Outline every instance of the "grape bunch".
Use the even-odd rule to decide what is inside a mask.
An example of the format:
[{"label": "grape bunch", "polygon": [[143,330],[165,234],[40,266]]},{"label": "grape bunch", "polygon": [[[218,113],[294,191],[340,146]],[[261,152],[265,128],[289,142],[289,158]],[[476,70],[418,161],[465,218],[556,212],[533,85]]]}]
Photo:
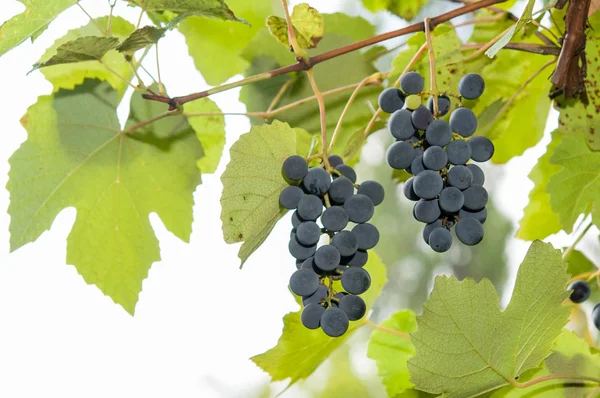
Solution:
[{"label": "grape bunch", "polygon": [[[438,95],[438,112],[434,115],[434,98],[430,95],[426,107],[422,104],[420,95],[424,87],[424,78],[416,72],[409,72],[401,78],[401,89],[389,88],[383,91],[378,99],[381,110],[392,114],[388,123],[388,130],[396,140],[388,149],[386,156],[388,164],[394,169],[405,170],[413,176],[404,185],[404,194],[408,199],[416,202],[413,208],[413,217],[426,225],[423,231],[423,239],[435,252],[445,252],[451,247],[453,239],[450,230],[454,227],[456,238],[465,245],[476,245],[483,239],[484,231],[482,224],[486,221],[488,194],[483,186],[485,178],[482,169],[468,161],[483,162],[488,161],[494,153],[494,145],[488,138],[481,136],[472,137],[477,128],[477,118],[469,108],[459,107],[450,114],[448,122],[440,118],[450,113],[451,103],[448,95]],[[460,97],[468,99],[476,99],[483,93],[485,86],[483,78],[476,73],[464,75],[459,84]]]},{"label": "grape bunch", "polygon": [[309,168],[305,158],[293,154],[283,162],[282,173],[289,185],[280,193],[280,204],[284,209],[295,210],[292,216],[292,228],[289,244],[289,251],[296,260],[297,271],[292,274],[289,285],[292,292],[302,298],[303,307],[301,318],[303,325],[310,329],[320,328],[330,337],[339,337],[347,331],[350,321],[360,320],[366,313],[366,305],[360,295],[367,291],[371,283],[370,275],[363,267],[368,261],[368,251],[379,242],[379,233],[376,227],[368,222],[374,214],[374,208],[384,200],[384,188],[378,183],[370,180],[356,186],[356,174],[352,167],[345,165],[341,157],[332,154],[328,159],[330,166],[329,171],[322,167]]},{"label": "grape bunch", "polygon": [[[568,286],[567,290],[572,290],[570,297],[569,297],[572,302],[576,304],[581,304],[588,300],[591,294],[591,289],[588,282],[585,280],[576,280]],[[597,303],[593,309],[592,314],[592,320],[596,328],[600,331],[600,303]]]}]

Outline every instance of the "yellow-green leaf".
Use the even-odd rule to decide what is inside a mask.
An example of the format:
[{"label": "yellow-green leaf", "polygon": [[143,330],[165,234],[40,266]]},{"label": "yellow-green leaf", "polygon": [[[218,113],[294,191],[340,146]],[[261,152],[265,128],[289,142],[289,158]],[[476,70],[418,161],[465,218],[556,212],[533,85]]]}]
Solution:
[{"label": "yellow-green leaf", "polygon": [[386,10],[404,19],[409,21],[415,18],[421,8],[427,4],[428,0],[363,0],[364,7],[373,12],[384,10]]},{"label": "yellow-green leaf", "polygon": [[[336,338],[329,337],[319,329],[315,330],[308,329],[303,326],[300,319],[300,312],[294,312],[286,315],[283,320],[284,324],[283,332],[276,346],[264,353],[251,358],[254,363],[271,375],[273,381],[278,381],[290,379],[290,386],[300,380],[305,379],[313,373],[321,363],[325,361],[332,352],[341,345],[359,328],[365,324],[361,321],[351,322],[348,330],[343,336]],[[386,281],[386,268],[374,251],[369,251],[369,259],[365,267],[371,276],[372,284],[368,291],[361,296],[365,301],[369,310],[379,295]]]},{"label": "yellow-green leaf", "polygon": [[491,47],[485,53],[488,57],[493,58],[502,48],[508,44],[515,34],[519,33],[532,18],[533,8],[535,4],[535,0],[529,0],[521,16],[515,26],[508,30],[505,35],[501,38]]},{"label": "yellow-green leaf", "polygon": [[188,117],[188,121],[194,130],[204,150],[204,157],[198,160],[198,166],[203,174],[214,173],[220,161],[225,144],[225,123],[224,116],[220,113],[221,111],[216,103],[210,99],[206,98],[186,103],[184,107],[185,114],[208,113],[208,115]]},{"label": "yellow-green leaf", "polygon": [[[320,13],[314,8],[305,3],[302,3],[295,6],[290,17],[294,30],[298,44],[302,48],[307,49],[316,47],[319,41],[323,38],[325,26],[324,20]],[[271,15],[267,20],[267,25],[272,36],[276,38],[281,43],[288,48],[290,47],[288,35],[288,28],[286,20],[283,18]]]},{"label": "yellow-green leaf", "polygon": [[136,30],[117,47],[117,51],[132,53],[147,46],[148,45],[157,43],[164,35],[167,29],[163,28],[157,28],[153,26],[146,26]]},{"label": "yellow-green leaf", "polygon": [[240,21],[233,12],[227,5],[224,0],[196,0],[192,1],[188,0],[127,0],[131,5],[138,6],[149,12],[162,12],[166,11],[179,14],[186,13],[192,13],[196,15],[226,20]]},{"label": "yellow-green leaf", "polygon": [[39,35],[39,33],[44,31],[50,22],[54,20],[57,16],[71,6],[75,4],[74,0],[18,0],[27,8],[24,12],[17,15],[4,23],[0,27],[0,56],[20,44],[28,38]]},{"label": "yellow-green leaf", "polygon": [[541,241],[534,241],[519,269],[512,298],[504,313],[500,311],[498,297],[491,282],[485,279],[478,283],[471,279],[466,279],[460,282],[454,277],[437,277],[430,297],[424,306],[422,315],[417,318],[418,330],[411,335],[417,354],[408,363],[411,379],[417,389],[436,394],[443,394],[447,398],[473,397],[508,385],[507,380],[513,380],[527,370],[537,367],[550,354],[553,344],[568,320],[570,309],[562,303],[569,296],[564,287],[568,279],[566,262],[562,260],[560,251]]},{"label": "yellow-green leaf", "polygon": [[[369,342],[367,356],[376,361],[378,369],[378,373],[382,380],[387,392],[390,397],[394,397],[398,394],[414,386],[410,381],[407,362],[410,358],[415,355],[415,350],[411,341],[407,338],[378,330],[374,330]],[[404,310],[396,313],[385,321],[381,323],[381,326],[395,331],[406,333],[413,333],[417,328],[416,317],[413,311],[408,310]]]},{"label": "yellow-green leaf", "polygon": [[[37,103],[30,107],[22,122],[28,133],[28,138],[10,158],[11,169],[7,186],[10,193],[10,244],[12,250],[34,241],[51,226],[57,214],[66,207],[73,207],[78,211],[75,223],[67,241],[67,262],[74,265],[87,283],[93,284],[132,314],[151,264],[161,259],[158,242],[149,220],[150,213],[157,213],[167,229],[186,242],[191,234],[193,193],[200,182],[200,174],[195,162],[202,156],[202,148],[183,116],[170,117],[164,125],[149,125],[147,129],[132,133],[121,131],[116,111],[119,101],[119,94],[107,84],[94,80],[87,80],[74,90],[60,90],[52,96],[40,97]],[[134,102],[130,112],[134,115],[139,112]]]},{"label": "yellow-green leaf", "polygon": [[568,269],[568,273],[573,276],[575,276],[586,273],[595,271],[598,269],[595,265],[585,254],[578,250],[571,250],[565,259],[569,264]]},{"label": "yellow-green leaf", "polygon": [[100,61],[107,52],[117,47],[119,43],[119,39],[112,37],[85,36],[87,37],[81,37],[63,44],[56,49],[56,54],[46,61],[34,64],[32,71],[41,68],[56,65],[75,63],[86,61]]}]

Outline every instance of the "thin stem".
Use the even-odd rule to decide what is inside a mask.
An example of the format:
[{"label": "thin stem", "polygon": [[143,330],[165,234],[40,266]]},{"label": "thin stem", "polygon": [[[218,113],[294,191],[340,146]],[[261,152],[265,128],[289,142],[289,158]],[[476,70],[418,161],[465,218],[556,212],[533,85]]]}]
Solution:
[{"label": "thin stem", "polygon": [[425,18],[425,30],[426,40],[428,51],[429,60],[430,68],[430,84],[431,90],[433,97],[433,106],[434,110],[433,114],[434,118],[437,117],[439,108],[438,105],[438,99],[436,79],[436,70],[435,57],[433,45],[432,35],[430,25],[430,18]]},{"label": "thin stem", "polygon": [[135,90],[140,90],[140,88],[134,85],[128,80],[122,76],[117,72],[105,63],[100,59],[99,58],[98,62],[103,65],[106,69],[112,73],[126,83]]},{"label": "thin stem", "polygon": [[141,8],[141,9],[136,25],[136,31],[140,27],[143,16],[145,12],[144,8]]},{"label": "thin stem", "polygon": [[[560,54],[561,49],[554,45],[552,46],[534,43],[529,43],[513,42],[511,43],[507,43],[503,48],[503,50],[512,50],[521,51],[543,55],[554,55],[556,56]],[[463,51],[475,49],[480,49],[489,44],[485,43],[469,43],[461,45],[461,50]]]},{"label": "thin stem", "polygon": [[593,389],[587,397],[588,398],[592,398],[597,397],[597,396],[600,392],[600,383],[598,386]]},{"label": "thin stem", "polygon": [[329,145],[329,151],[330,153],[334,146],[342,125],[345,117],[360,91],[370,80],[376,77],[379,73],[375,74],[367,77],[361,81],[352,94],[347,102],[345,107],[339,119],[333,134],[331,141]]},{"label": "thin stem", "polygon": [[75,3],[86,15],[89,19],[98,29],[104,36],[107,36],[108,34],[95,20],[83,7],[79,2],[79,0],[76,0],[76,3]]},{"label": "thin stem", "polygon": [[259,117],[263,117],[267,114],[264,112],[183,112],[182,114],[187,117],[191,117],[214,116],[243,116],[252,117],[250,116]]},{"label": "thin stem", "polygon": [[[401,79],[403,75],[410,71],[419,60],[422,55],[427,48],[427,43],[424,43],[415,54],[409,62],[401,74],[393,85],[393,87],[398,87]],[[363,139],[366,139],[371,132],[375,125],[378,119],[382,112],[382,108],[378,108],[371,119],[367,125],[363,134]]]},{"label": "thin stem", "polygon": [[557,59],[558,58],[554,58],[546,63],[526,80],[516,91],[506,103],[502,107],[495,116],[488,124],[489,126],[493,126],[502,116],[514,102],[521,92],[545,69],[552,64],[556,63]]},{"label": "thin stem", "polygon": [[483,45],[478,50],[466,57],[458,61],[447,63],[450,65],[457,63],[462,63],[467,62],[475,58],[483,53],[492,46],[506,34],[509,30],[513,28],[515,24],[513,24],[491,40]]},{"label": "thin stem", "polygon": [[376,324],[368,319],[363,319],[363,323],[370,326],[375,329],[380,331],[398,336],[409,340],[411,339],[409,334],[399,331],[381,326]]},{"label": "thin stem", "polygon": [[128,62],[135,77],[137,78],[138,82],[138,87],[141,89],[146,89],[146,87],[143,81],[139,75],[136,67],[131,59],[129,59]]},{"label": "thin stem", "polygon": [[159,56],[159,45],[158,41],[155,45],[156,61],[159,90],[159,94],[164,96],[165,94],[165,90],[161,77],[160,65]]},{"label": "thin stem", "polygon": [[465,21],[461,23],[453,25],[453,28],[457,29],[455,28],[471,25],[482,23],[495,22],[504,18],[505,18],[506,14],[507,13],[500,13],[493,16],[489,17],[478,18],[476,19]]},{"label": "thin stem", "polygon": [[600,378],[588,376],[569,375],[551,374],[552,375],[541,376],[532,380],[525,382],[515,382],[511,384],[516,388],[523,389],[547,381],[559,379],[567,381],[586,381],[600,384]]},{"label": "thin stem", "polygon": [[276,95],[273,99],[267,110],[267,114],[271,112],[279,102],[287,90],[291,85],[294,81],[294,79],[290,79],[284,83]]},{"label": "thin stem", "polygon": [[163,113],[162,113],[151,118],[140,122],[123,131],[123,133],[128,134],[135,132],[137,130],[164,118],[181,114],[181,112],[177,111],[167,111]]},{"label": "thin stem", "polygon": [[327,147],[328,141],[327,137],[326,114],[325,103],[324,98],[322,94],[317,85],[313,75],[313,68],[306,71],[308,79],[310,83],[319,105],[320,117],[321,128],[322,144],[323,162],[327,171],[331,168],[329,163],[328,156],[328,151]]},{"label": "thin stem", "polygon": [[111,3],[111,1],[109,0],[108,1],[110,9],[109,14],[107,20],[107,28],[106,30],[108,34],[111,34],[111,27],[113,12],[115,6],[117,1],[115,0]]},{"label": "thin stem", "polygon": [[307,57],[307,53],[299,45],[296,36],[294,27],[292,23],[291,18],[288,7],[287,0],[281,0],[282,5],[284,10],[286,22],[287,23],[288,39],[293,51],[297,58],[304,59]]},{"label": "thin stem", "polygon": [[138,64],[139,67],[149,76],[154,83],[158,84],[158,82],[154,77],[143,65],[144,64]]},{"label": "thin stem", "polygon": [[573,243],[572,245],[567,248],[563,254],[563,259],[568,257],[570,253],[574,250],[578,243],[582,240],[586,233],[590,230],[593,225],[591,221],[586,227],[579,235]]},{"label": "thin stem", "polygon": [[535,19],[532,19],[530,22],[534,25],[549,33],[558,43],[560,40],[552,30],[536,21]]}]

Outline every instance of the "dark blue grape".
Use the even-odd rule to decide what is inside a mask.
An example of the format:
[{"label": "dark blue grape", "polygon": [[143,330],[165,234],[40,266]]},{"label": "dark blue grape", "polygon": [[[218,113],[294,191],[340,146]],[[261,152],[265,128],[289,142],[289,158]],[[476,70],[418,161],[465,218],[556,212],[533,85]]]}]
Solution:
[{"label": "dark blue grape", "polygon": [[423,163],[423,157],[421,154],[420,156],[416,156],[413,160],[410,167],[410,173],[414,175],[415,176],[426,169],[424,164]]},{"label": "dark blue grape", "polygon": [[461,96],[466,99],[473,100],[479,98],[483,94],[485,87],[485,83],[483,78],[479,74],[473,73],[469,73],[462,78],[459,82],[458,88]]},{"label": "dark blue grape", "polygon": [[[353,168],[345,164],[343,164],[336,167],[334,168],[339,172],[340,172],[342,176],[348,178],[352,183],[356,183],[357,177],[356,173]],[[334,175],[334,178],[340,178],[336,175]]]},{"label": "dark blue grape", "polygon": [[371,279],[369,273],[365,269],[358,267],[349,267],[343,274],[341,278],[342,287],[349,293],[358,295],[363,293],[367,291],[371,284]]},{"label": "dark blue grape", "polygon": [[353,232],[344,230],[339,232],[333,236],[331,243],[333,246],[337,248],[341,256],[347,257],[354,254],[358,248],[358,243],[356,235]]},{"label": "dark blue grape", "polygon": [[281,192],[279,200],[282,207],[288,209],[293,210],[291,209],[296,209],[301,198],[304,197],[304,192],[299,187],[295,186],[288,186]]},{"label": "dark blue grape", "polygon": [[415,134],[416,130],[412,123],[412,112],[405,109],[403,109],[393,113],[388,122],[388,129],[391,135],[398,140],[407,140]]},{"label": "dark blue grape", "polygon": [[463,190],[464,200],[464,209],[471,211],[478,211],[484,208],[487,203],[488,199],[488,193],[484,187],[480,185],[473,185],[464,191]]},{"label": "dark blue grape", "polygon": [[472,151],[471,158],[478,162],[484,162],[489,160],[493,156],[495,149],[493,143],[486,137],[481,136],[477,136],[469,140],[469,144]]},{"label": "dark blue grape", "polygon": [[345,177],[339,177],[334,179],[329,190],[329,196],[332,201],[339,204],[343,204],[346,200],[354,194],[354,186],[351,180]]},{"label": "dark blue grape", "polygon": [[453,131],[464,137],[468,137],[472,135],[476,131],[477,127],[477,119],[474,113],[470,109],[462,107],[457,109],[451,114],[450,119],[450,125]]},{"label": "dark blue grape", "polygon": [[461,140],[454,140],[447,145],[445,149],[448,156],[448,160],[451,164],[456,165],[464,165],[470,160],[471,154],[471,148],[467,141]]},{"label": "dark blue grape", "polygon": [[337,248],[331,245],[325,245],[318,248],[314,254],[314,260],[317,267],[323,271],[328,272],[332,271],[340,264],[341,256]]},{"label": "dark blue grape", "polygon": [[[438,116],[441,117],[445,116],[449,111],[451,106],[451,103],[450,98],[444,95],[440,95],[438,98]],[[430,96],[427,103],[427,107],[433,115],[434,109],[433,96]]]},{"label": "dark blue grape", "polygon": [[424,106],[421,105],[416,109],[412,112],[411,119],[414,127],[419,130],[426,130],[429,125],[433,120],[433,116],[429,110]]},{"label": "dark blue grape", "polygon": [[429,242],[429,236],[433,230],[444,227],[443,226],[442,221],[438,219],[432,223],[426,225],[423,230],[423,237],[424,241],[428,244]]},{"label": "dark blue grape", "polygon": [[304,296],[302,298],[302,304],[306,307],[311,304],[319,304],[323,301],[328,298],[329,292],[328,287],[322,284],[320,284],[316,291],[312,295]]},{"label": "dark blue grape", "polygon": [[418,195],[415,192],[413,188],[414,178],[416,177],[410,177],[405,183],[403,190],[404,194],[406,198],[412,201],[417,201],[420,199]]},{"label": "dark blue grape", "polygon": [[323,204],[321,200],[318,196],[312,195],[307,195],[300,199],[298,206],[298,215],[302,220],[311,221],[315,221],[321,215],[323,208]]},{"label": "dark blue grape", "polygon": [[483,185],[485,181],[485,177],[484,173],[479,166],[478,166],[474,164],[468,164],[466,165],[472,173],[473,176],[472,185]]},{"label": "dark blue grape", "polygon": [[361,319],[365,315],[366,311],[366,305],[363,299],[356,295],[344,295],[339,302],[339,308],[345,312],[348,317],[349,321],[355,321]]},{"label": "dark blue grape", "polygon": [[302,311],[301,316],[301,321],[304,326],[309,329],[318,329],[320,326],[320,320],[324,312],[326,311],[324,307],[317,303],[311,303],[306,306]]},{"label": "dark blue grape", "polygon": [[298,213],[297,209],[292,215],[291,219],[293,227],[293,228],[297,228],[304,220],[301,219],[298,214]]},{"label": "dark blue grape", "polygon": [[452,242],[452,236],[448,230],[444,228],[435,228],[429,235],[428,242],[431,248],[435,251],[440,253],[445,252],[451,248]]},{"label": "dark blue grape", "polygon": [[344,163],[343,159],[339,155],[333,154],[328,157],[328,159],[330,166],[334,168]]},{"label": "dark blue grape", "polygon": [[388,149],[386,155],[387,161],[390,167],[399,170],[405,169],[409,167],[415,157],[415,151],[413,147],[409,142],[403,141],[399,141],[392,144]]},{"label": "dark blue grape", "polygon": [[431,223],[438,219],[441,215],[441,212],[438,199],[429,200],[425,200],[421,199],[415,204],[414,209],[414,217],[419,221],[425,223]]},{"label": "dark blue grape", "polygon": [[592,312],[592,321],[597,329],[600,330],[600,303],[599,302],[594,308]]},{"label": "dark blue grape", "polygon": [[425,150],[423,157],[423,163],[426,168],[430,170],[434,170],[438,171],[443,169],[447,166],[448,162],[448,157],[445,151],[442,147],[436,146],[432,146]]},{"label": "dark blue grape", "polygon": [[343,230],[347,226],[349,219],[347,213],[343,207],[339,206],[333,206],[326,209],[321,217],[321,221],[323,225],[328,231],[335,232]]},{"label": "dark blue grape", "polygon": [[392,113],[400,109],[404,106],[404,102],[405,98],[403,93],[399,89],[395,88],[387,88],[379,95],[378,102],[379,106],[384,112],[388,113]]},{"label": "dark blue grape", "polygon": [[465,166],[460,165],[456,166],[453,166],[449,171],[447,175],[447,181],[449,185],[457,188],[461,190],[464,190],[471,186],[473,178],[473,175],[470,169]]},{"label": "dark blue grape", "polygon": [[590,297],[591,291],[589,284],[583,280],[579,280],[570,284],[567,290],[573,290],[570,296],[570,300],[574,303],[580,304],[586,301]]},{"label": "dark blue grape", "polygon": [[424,88],[424,79],[419,73],[415,72],[408,72],[401,77],[400,84],[402,91],[408,95],[420,93]]},{"label": "dark blue grape", "polygon": [[457,237],[463,244],[468,245],[475,245],[479,243],[483,239],[484,233],[484,229],[481,223],[477,219],[473,218],[463,218],[456,224],[455,228],[455,232]]},{"label": "dark blue grape", "polygon": [[425,199],[432,199],[436,197],[441,191],[443,187],[443,181],[441,176],[436,172],[432,170],[425,170],[415,177],[412,185],[415,192],[420,198]]},{"label": "dark blue grape", "polygon": [[452,131],[447,121],[441,120],[433,120],[429,125],[426,130],[426,139],[430,145],[443,147],[449,144],[452,138]]},{"label": "dark blue grape", "polygon": [[355,226],[352,231],[356,237],[359,250],[367,250],[371,249],[376,246],[379,240],[380,236],[378,229],[373,225],[369,223],[363,223]]},{"label": "dark blue grape", "polygon": [[349,220],[355,223],[362,223],[366,222],[370,220],[374,213],[374,207],[373,203],[369,197],[360,194],[356,194],[345,201],[344,208],[348,214]]},{"label": "dark blue grape", "polygon": [[282,172],[285,179],[289,181],[296,182],[300,181],[307,175],[308,169],[308,165],[305,159],[298,155],[292,155],[285,159],[282,166]]},{"label": "dark blue grape", "polygon": [[324,333],[331,337],[339,337],[343,335],[348,329],[349,325],[349,321],[347,315],[342,309],[331,307],[326,309],[322,315],[320,321],[320,326]]},{"label": "dark blue grape", "polygon": [[295,237],[294,237],[289,240],[288,248],[291,255],[298,260],[305,260],[314,255],[316,250],[316,245],[308,246],[304,246],[299,243]]},{"label": "dark blue grape", "polygon": [[442,190],[440,194],[439,201],[440,208],[447,213],[454,213],[459,211],[463,207],[464,201],[464,197],[462,192],[458,188],[454,187],[447,187]]},{"label": "dark blue grape", "polygon": [[328,172],[321,168],[311,168],[308,172],[304,178],[302,184],[305,190],[309,193],[315,195],[322,195],[326,193],[329,189],[331,184],[331,177]]},{"label": "dark blue grape", "polygon": [[369,180],[361,183],[357,191],[358,194],[362,194],[370,198],[374,205],[377,206],[383,202],[385,196],[385,192],[383,186],[375,181]]},{"label": "dark blue grape", "polygon": [[480,222],[482,224],[484,224],[487,218],[487,209],[484,207],[483,209],[479,211],[473,212],[463,209],[460,210],[458,215],[460,219],[467,218],[474,218]]},{"label": "dark blue grape", "polygon": [[307,221],[300,224],[297,229],[296,234],[296,238],[301,245],[307,246],[311,246],[317,244],[320,238],[321,234],[321,228],[313,221]]},{"label": "dark blue grape", "polygon": [[294,272],[290,278],[289,286],[293,293],[299,296],[306,296],[311,295],[316,292],[319,285],[319,278],[317,274],[312,270],[308,269],[301,269]]},{"label": "dark blue grape", "polygon": [[357,250],[357,251],[353,256],[345,257],[341,259],[341,264],[350,266],[351,267],[362,267],[367,263],[368,259],[368,252],[363,250]]}]

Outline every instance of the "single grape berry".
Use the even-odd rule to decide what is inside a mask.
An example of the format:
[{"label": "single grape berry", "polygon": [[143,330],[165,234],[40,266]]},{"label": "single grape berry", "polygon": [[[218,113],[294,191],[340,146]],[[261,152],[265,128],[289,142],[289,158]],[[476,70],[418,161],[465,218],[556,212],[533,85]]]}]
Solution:
[{"label": "single grape berry", "polygon": [[418,95],[411,95],[407,97],[406,96],[405,105],[406,109],[411,110],[411,111],[416,109],[422,105],[422,101],[420,96]]},{"label": "single grape berry", "polygon": [[472,173],[473,176],[472,185],[483,185],[485,181],[485,175],[484,173],[479,166],[476,165],[471,163],[466,165]]},{"label": "single grape berry", "polygon": [[331,337],[339,337],[343,335],[348,329],[349,325],[349,320],[346,314],[342,309],[331,307],[326,309],[322,315],[320,321],[320,326],[324,333]]},{"label": "single grape berry", "polygon": [[358,295],[363,293],[367,291],[371,284],[371,279],[369,273],[365,269],[358,267],[349,267],[343,274],[341,279],[342,287],[349,293]]},{"label": "single grape berry", "polygon": [[312,270],[308,269],[300,269],[293,273],[290,279],[290,288],[295,295],[302,296],[306,296],[311,295],[316,292],[319,285],[319,278],[317,274]]},{"label": "single grape berry", "polygon": [[459,211],[463,207],[464,201],[464,195],[458,188],[454,187],[447,187],[442,190],[440,194],[439,201],[439,205],[442,210],[447,213],[454,213]]},{"label": "single grape berry", "polygon": [[424,79],[419,73],[415,72],[408,72],[401,77],[400,84],[401,88],[403,92],[410,95],[413,94],[417,94],[421,92],[424,88]]},{"label": "single grape berry", "polygon": [[339,302],[339,308],[345,312],[348,317],[349,321],[355,321],[361,319],[365,315],[366,311],[366,304],[362,298],[356,295],[344,295]]},{"label": "single grape berry", "polygon": [[388,113],[392,113],[402,108],[404,105],[405,98],[403,93],[399,89],[395,88],[388,88],[383,91],[379,96],[378,101],[379,106],[384,112]]},{"label": "single grape berry", "polygon": [[295,237],[292,237],[289,242],[288,247],[290,253],[295,259],[300,260],[305,260],[314,255],[316,251],[316,245],[308,246],[304,246],[299,243]]},{"label": "single grape berry", "polygon": [[423,157],[423,163],[426,168],[430,170],[434,170],[438,171],[443,169],[447,166],[448,162],[448,157],[446,151],[442,147],[438,146],[432,146],[425,150]]},{"label": "single grape berry", "polygon": [[454,140],[447,145],[445,149],[447,153],[449,162],[454,165],[464,165],[470,160],[471,156],[471,148],[467,141],[461,140]]},{"label": "single grape berry", "polygon": [[474,218],[480,222],[482,224],[484,224],[487,218],[487,209],[484,207],[482,210],[473,212],[463,209],[460,210],[458,215],[460,219],[469,218]]},{"label": "single grape berry", "polygon": [[328,172],[321,168],[311,168],[308,172],[304,178],[302,183],[306,191],[314,195],[322,195],[326,193],[329,189],[331,184],[331,178]]},{"label": "single grape berry", "polygon": [[360,250],[368,250],[374,248],[377,244],[379,240],[380,236],[378,229],[373,225],[369,223],[357,224],[352,230],[352,233],[356,236],[358,248]]},{"label": "single grape berry", "polygon": [[323,271],[328,272],[333,271],[336,267],[340,265],[341,255],[337,248],[331,245],[325,245],[318,248],[314,254],[314,261],[317,267]]},{"label": "single grape berry", "polygon": [[322,301],[326,300],[329,294],[329,290],[327,286],[320,284],[316,291],[311,295],[302,297],[302,304],[306,307],[311,304],[318,304],[322,303]]},{"label": "single grape berry", "polygon": [[459,82],[458,88],[459,92],[462,97],[467,99],[472,100],[479,98],[483,94],[485,87],[485,83],[483,78],[479,74],[473,73],[469,73],[462,78]]},{"label": "single grape berry", "polygon": [[569,285],[568,290],[573,290],[570,296],[570,300],[574,303],[580,304],[586,301],[590,297],[591,291],[589,284],[583,280],[578,280]]},{"label": "single grape berry", "polygon": [[414,158],[412,163],[411,164],[410,169],[410,173],[414,175],[415,176],[426,169],[425,165],[423,163],[423,157],[424,156],[420,155]]},{"label": "single grape berry", "polygon": [[428,238],[428,242],[431,248],[435,251],[440,253],[445,252],[451,248],[452,242],[452,237],[450,233],[447,229],[443,228],[436,228],[430,233]]},{"label": "single grape berry", "polygon": [[311,221],[316,221],[321,214],[323,209],[323,204],[321,200],[318,196],[314,195],[306,195],[301,198],[298,204],[298,215],[302,220]]},{"label": "single grape berry", "polygon": [[347,213],[343,207],[339,206],[331,206],[324,211],[321,217],[321,221],[325,229],[332,232],[337,232],[342,230],[348,225],[349,219]]},{"label": "single grape berry", "polygon": [[299,187],[295,186],[288,186],[281,192],[279,200],[280,200],[280,204],[283,208],[292,210],[297,208],[298,204],[302,197],[304,197],[304,192]]},{"label": "single grape berry", "polygon": [[305,159],[298,155],[292,155],[285,159],[282,166],[282,172],[285,179],[289,181],[296,182],[300,181],[307,175],[308,169],[308,165]]},{"label": "single grape berry", "polygon": [[427,141],[430,145],[443,147],[449,144],[452,138],[452,131],[447,121],[441,120],[433,120],[429,125],[426,130],[426,137]]},{"label": "single grape berry", "polygon": [[304,220],[302,220],[298,214],[298,213],[297,209],[292,215],[291,219],[293,228],[297,228]]},{"label": "single grape berry", "polygon": [[350,256],[354,254],[358,248],[358,243],[356,235],[353,232],[344,230],[339,232],[333,236],[331,243],[333,246],[337,248],[341,256]]},{"label": "single grape berry", "polygon": [[425,200],[421,199],[415,204],[414,209],[414,217],[419,221],[425,223],[431,223],[438,219],[441,215],[441,212],[439,202],[437,199],[429,200]]},{"label": "single grape berry", "polygon": [[486,137],[481,136],[477,136],[469,140],[469,144],[472,151],[471,158],[478,162],[484,162],[489,160],[493,156],[495,148],[492,142]]},{"label": "single grape berry", "polygon": [[441,191],[443,187],[443,181],[441,176],[436,172],[432,170],[425,170],[415,177],[412,185],[415,192],[420,198],[425,199],[434,199]]},{"label": "single grape berry", "polygon": [[357,194],[347,199],[344,204],[344,208],[348,214],[349,220],[355,223],[362,223],[366,222],[370,220],[374,213],[374,207],[373,203],[370,198],[361,194]]},{"label": "single grape berry", "polygon": [[357,250],[357,251],[353,256],[347,257],[342,258],[341,263],[342,264],[347,265],[351,267],[362,267],[367,263],[368,259],[368,252],[363,250]]},{"label": "single grape berry", "polygon": [[464,218],[457,223],[455,227],[455,232],[457,237],[463,244],[468,245],[475,245],[479,243],[483,239],[484,233],[484,229],[481,223],[477,219],[473,218]]},{"label": "single grape berry", "polygon": [[[357,177],[356,173],[353,168],[345,164],[341,164],[343,165],[336,166],[335,168],[338,172],[342,174],[342,176],[348,178],[352,183],[356,183]],[[338,176],[334,174],[335,178],[338,178]]]},{"label": "single grape berry", "polygon": [[467,166],[459,165],[451,168],[448,172],[447,177],[447,181],[450,186],[463,190],[467,189],[472,183],[473,175],[470,169]]},{"label": "single grape berry", "polygon": [[463,190],[464,200],[464,209],[471,211],[478,211],[484,208],[487,203],[488,199],[488,192],[483,186],[479,185],[473,185],[464,191]]},{"label": "single grape berry", "polygon": [[331,185],[328,193],[331,200],[338,204],[342,204],[350,197],[354,194],[354,184],[348,178],[344,177],[339,177],[334,179]]},{"label": "single grape berry", "polygon": [[336,167],[344,163],[343,159],[339,155],[333,154],[328,157],[328,159],[330,166],[335,168]]},{"label": "single grape berry", "polygon": [[438,219],[432,223],[426,225],[423,230],[423,238],[426,243],[429,244],[429,236],[433,230],[444,227],[443,226],[442,221]]},{"label": "single grape berry", "polygon": [[[440,95],[438,98],[438,116],[441,117],[445,116],[449,111],[451,106],[451,103],[450,98],[444,95]],[[433,115],[434,112],[434,103],[433,96],[430,96],[427,103],[427,107]]]},{"label": "single grape berry", "polygon": [[409,142],[403,141],[399,141],[392,144],[388,149],[386,155],[387,161],[390,167],[395,169],[400,170],[404,169],[410,166],[412,162],[415,157],[415,151],[413,147]]},{"label": "single grape berry", "polygon": [[412,112],[411,119],[414,127],[419,130],[426,130],[430,124],[433,120],[433,116],[431,112],[425,107],[421,105],[416,109]]},{"label": "single grape berry", "polygon": [[301,314],[301,321],[304,326],[309,329],[316,329],[320,327],[320,320],[322,316],[325,311],[324,307],[317,303],[311,303],[306,305]]},{"label": "single grape berry", "polygon": [[369,180],[361,183],[356,193],[365,195],[370,198],[374,205],[377,206],[382,203],[384,199],[385,193],[383,186],[375,181]]},{"label": "single grape berry", "polygon": [[415,177],[410,177],[405,183],[403,190],[404,194],[406,198],[412,201],[417,201],[421,198],[414,192],[413,185]]},{"label": "single grape berry", "polygon": [[405,109],[401,109],[393,113],[390,118],[388,122],[388,129],[391,135],[397,140],[406,140],[410,138],[415,134],[416,130],[412,123],[412,112]]},{"label": "single grape berry", "polygon": [[597,329],[600,330],[600,304],[597,304],[594,308],[592,312],[592,321]]},{"label": "single grape berry", "polygon": [[477,119],[474,113],[468,108],[457,108],[451,115],[450,118],[450,125],[453,131],[464,137],[468,137],[472,135],[476,131],[477,127]]},{"label": "single grape berry", "polygon": [[306,221],[299,225],[296,231],[296,238],[300,244],[305,246],[309,246],[317,244],[320,238],[321,234],[321,228],[313,221]]}]

